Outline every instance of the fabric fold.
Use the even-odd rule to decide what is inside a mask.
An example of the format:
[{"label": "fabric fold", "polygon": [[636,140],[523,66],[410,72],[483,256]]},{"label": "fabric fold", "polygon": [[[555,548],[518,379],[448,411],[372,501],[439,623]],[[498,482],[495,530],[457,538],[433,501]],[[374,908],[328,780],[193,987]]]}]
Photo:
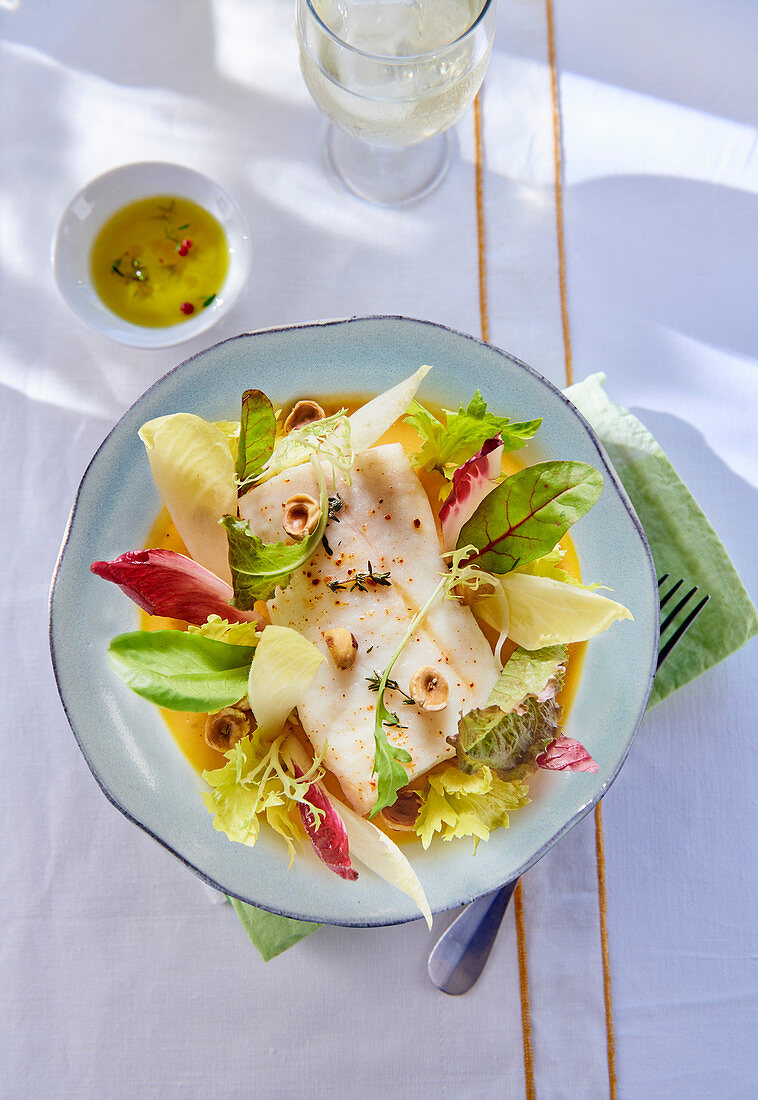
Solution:
[{"label": "fabric fold", "polygon": [[683,579],[688,588],[697,584],[700,596],[708,594],[711,599],[664,662],[656,676],[650,700],[650,708],[732,654],[758,632],[758,614],[723,544],[687,487],[654,437],[637,418],[606,396],[604,374],[598,373],[568,388],[565,393],[593,427],[604,446],[630,498],[647,537],[659,578],[668,573],[673,580]]}]

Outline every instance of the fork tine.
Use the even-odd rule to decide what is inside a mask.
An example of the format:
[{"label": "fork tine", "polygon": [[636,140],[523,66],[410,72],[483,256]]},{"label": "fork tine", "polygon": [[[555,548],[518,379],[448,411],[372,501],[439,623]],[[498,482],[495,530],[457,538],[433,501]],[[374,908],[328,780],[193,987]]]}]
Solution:
[{"label": "fork tine", "polygon": [[657,669],[659,669],[665,659],[709,601],[710,595],[706,594],[701,600],[689,613],[676,630],[667,641],[660,649],[657,664]]},{"label": "fork tine", "polygon": [[[659,601],[660,607],[663,607],[676,593],[683,583],[683,579],[680,579]],[[659,582],[659,588],[661,583]]]},{"label": "fork tine", "polygon": [[676,605],[668,614],[665,620],[661,623],[660,632],[663,635],[675,618],[683,609],[689,601],[698,591],[698,586],[693,586],[681,599]]}]

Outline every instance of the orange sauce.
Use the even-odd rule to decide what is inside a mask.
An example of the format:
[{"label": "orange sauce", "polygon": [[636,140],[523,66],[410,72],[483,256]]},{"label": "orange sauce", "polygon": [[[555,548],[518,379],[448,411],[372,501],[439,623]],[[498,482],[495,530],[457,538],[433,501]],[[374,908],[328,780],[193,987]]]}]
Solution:
[{"label": "orange sauce", "polygon": [[[161,707],[161,714],[181,751],[198,772],[223,767],[226,761],[222,753],[210,747],[204,739],[205,714],[171,711]],[[568,646],[569,657],[564,685],[558,697],[565,719],[578,689],[586,643],[577,643]],[[184,554],[188,553],[166,510],[162,509],[148,535],[147,548],[163,547]],[[412,427],[401,423],[394,426],[381,438],[380,443],[400,442],[409,453],[418,447],[418,438]],[[429,498],[433,513],[437,517],[443,480],[441,474],[419,471],[420,480]],[[565,535],[560,544],[564,552],[562,567],[577,580],[581,580],[579,561],[572,540]],[[177,620],[151,616],[141,611],[141,625],[144,630],[184,629],[185,624]],[[341,400],[323,399],[319,401],[328,415],[342,408],[352,412],[366,401],[367,397],[349,397]],[[417,842],[415,834],[390,830],[378,816],[374,822],[397,843]],[[327,771],[322,782],[335,797],[345,799],[337,778]],[[503,456],[503,471],[510,474],[523,467],[512,453]],[[293,723],[294,730],[308,752],[313,752],[302,727]],[[482,628],[493,646],[497,640],[494,632],[482,623]],[[506,641],[503,655],[507,658],[516,646]],[[441,770],[450,765],[450,761],[446,761],[431,770]],[[427,407],[436,414],[440,411],[428,402]]]}]

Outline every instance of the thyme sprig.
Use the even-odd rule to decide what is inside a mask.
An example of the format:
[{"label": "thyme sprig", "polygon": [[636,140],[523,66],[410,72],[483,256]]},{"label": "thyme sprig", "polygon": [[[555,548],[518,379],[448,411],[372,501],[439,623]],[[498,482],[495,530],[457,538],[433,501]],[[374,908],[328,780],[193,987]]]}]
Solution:
[{"label": "thyme sprig", "polygon": [[[340,522],[339,518],[337,514],[344,505],[344,501],[338,493],[336,495],[328,498],[328,522],[333,520],[338,523]],[[326,553],[329,557],[333,557],[333,552],[329,544],[326,534],[322,537],[322,544]],[[334,587],[333,592],[338,590]]]},{"label": "thyme sprig", "polygon": [[[412,696],[405,692],[394,679],[388,679],[385,686],[386,690],[396,690],[402,697],[403,705],[417,705]],[[371,676],[365,678],[369,685],[369,690],[378,692],[380,690],[382,674],[374,670]]]},{"label": "thyme sprig", "polygon": [[371,584],[388,587],[392,584],[389,571],[381,573],[375,572],[369,560],[367,573],[359,572],[352,579],[344,581],[335,580],[328,583],[328,587],[334,592],[343,590],[368,592],[367,584]]}]

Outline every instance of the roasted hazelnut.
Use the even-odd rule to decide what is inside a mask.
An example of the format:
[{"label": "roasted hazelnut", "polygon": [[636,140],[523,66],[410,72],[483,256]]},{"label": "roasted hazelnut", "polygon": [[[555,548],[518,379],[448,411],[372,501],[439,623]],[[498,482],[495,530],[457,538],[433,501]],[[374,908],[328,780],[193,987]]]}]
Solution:
[{"label": "roasted hazelnut", "polygon": [[321,518],[321,511],[319,503],[307,494],[299,494],[288,498],[284,505],[283,528],[287,534],[299,541],[312,533],[316,528]]},{"label": "roasted hazelnut", "polygon": [[449,691],[447,681],[434,666],[423,666],[416,671],[410,681],[410,694],[417,705],[422,709],[428,711],[441,711],[447,706]]},{"label": "roasted hazelnut", "polygon": [[284,423],[284,430],[287,432],[306,426],[306,425],[325,418],[325,412],[317,402],[310,400],[302,400],[297,402],[292,410],[287,417]]},{"label": "roasted hazelnut", "polygon": [[421,805],[421,799],[417,791],[410,788],[403,788],[398,793],[397,799],[393,805],[386,807],[381,811],[381,815],[386,824],[395,831],[414,831],[416,821]]},{"label": "roasted hazelnut", "polygon": [[476,588],[470,585],[458,584],[453,587],[452,592],[453,596],[457,599],[460,604],[470,607],[485,599],[494,595],[496,590],[494,585],[486,580],[482,580]]},{"label": "roasted hazelnut", "polygon": [[216,713],[208,715],[205,726],[205,740],[209,746],[221,752],[226,752],[236,744],[240,739],[248,734],[250,730],[250,724],[249,717],[241,710],[234,707],[226,707]]},{"label": "roasted hazelnut", "polygon": [[345,670],[353,666],[357,652],[358,644],[354,635],[346,629],[338,627],[323,631],[322,635],[335,665],[339,669]]}]

